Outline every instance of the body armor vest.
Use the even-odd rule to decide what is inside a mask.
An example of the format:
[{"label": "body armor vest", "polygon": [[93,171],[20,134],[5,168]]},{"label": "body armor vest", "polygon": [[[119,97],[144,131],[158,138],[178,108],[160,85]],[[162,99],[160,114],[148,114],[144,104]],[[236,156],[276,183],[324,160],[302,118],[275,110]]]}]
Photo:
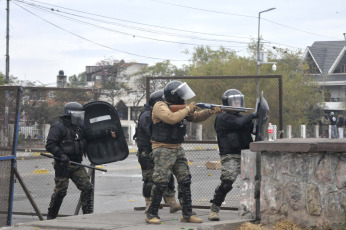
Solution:
[{"label": "body armor vest", "polygon": [[186,124],[182,121],[174,125],[170,125],[165,123],[161,121],[161,122],[152,125],[152,135],[151,139],[158,142],[177,144],[181,143],[184,141],[184,137],[186,134]]},{"label": "body armor vest", "polygon": [[74,131],[71,126],[70,127],[66,127],[66,135],[62,142],[60,144],[61,149],[63,150],[65,154],[69,156],[74,155],[78,155],[82,156],[85,151],[85,145],[83,137],[83,133],[81,129],[79,127]]},{"label": "body armor vest", "polygon": [[[134,137],[136,138],[136,142],[139,150],[142,151],[146,151],[151,152],[151,144],[150,140],[151,136],[150,135],[148,136],[142,128],[143,126],[147,126],[151,125],[152,122],[149,123],[151,124],[143,124],[143,121],[150,120],[151,122],[151,111],[149,110],[144,110],[140,115],[138,121],[138,127],[136,128],[136,132]],[[149,117],[150,119],[147,118]]]}]

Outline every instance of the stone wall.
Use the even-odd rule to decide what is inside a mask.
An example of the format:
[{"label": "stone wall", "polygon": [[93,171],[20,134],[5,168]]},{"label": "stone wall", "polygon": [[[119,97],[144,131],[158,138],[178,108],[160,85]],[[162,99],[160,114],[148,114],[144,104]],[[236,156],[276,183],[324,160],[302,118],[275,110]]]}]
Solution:
[{"label": "stone wall", "polygon": [[[251,143],[250,150],[254,152],[261,153],[260,162],[261,168],[260,172],[261,176],[260,195],[260,215],[261,223],[266,224],[275,224],[278,220],[285,219],[291,219],[302,227],[310,227],[315,226],[322,229],[327,227],[336,228],[341,223],[345,223],[346,213],[346,145],[345,141],[336,139],[323,139],[315,138],[313,139],[282,139],[271,142],[267,141]],[[255,206],[244,205],[244,200],[242,200],[243,209],[246,207],[255,217],[257,213],[250,209]],[[246,185],[248,176],[242,175],[244,182],[244,186],[251,189],[251,185]],[[249,193],[253,190],[245,190]],[[255,189],[252,194],[255,196]],[[247,172],[249,169],[241,171]],[[243,192],[245,196],[247,192]]]}]

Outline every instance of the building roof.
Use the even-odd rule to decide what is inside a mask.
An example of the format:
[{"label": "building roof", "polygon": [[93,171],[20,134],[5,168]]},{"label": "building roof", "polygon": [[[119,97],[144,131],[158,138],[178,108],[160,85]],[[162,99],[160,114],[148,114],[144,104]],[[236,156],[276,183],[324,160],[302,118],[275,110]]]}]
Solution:
[{"label": "building roof", "polygon": [[330,70],[333,65],[337,65],[336,61],[340,61],[340,55],[342,55],[341,52],[343,52],[345,47],[346,43],[345,41],[315,41],[312,46],[308,46],[307,48],[316,63],[322,72],[321,75],[322,76],[328,75]]}]

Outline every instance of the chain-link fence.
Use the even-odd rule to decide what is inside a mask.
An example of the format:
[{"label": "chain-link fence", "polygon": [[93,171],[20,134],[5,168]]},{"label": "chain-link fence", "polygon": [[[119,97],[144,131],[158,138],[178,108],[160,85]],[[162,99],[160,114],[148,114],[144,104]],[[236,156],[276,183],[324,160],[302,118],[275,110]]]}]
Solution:
[{"label": "chain-link fence", "polygon": [[21,87],[0,87],[0,157],[0,226],[11,225],[11,220],[13,191],[13,187],[15,159],[16,136],[15,134],[18,126],[19,102],[19,98],[21,97],[22,89]]},{"label": "chain-link fence", "polygon": [[[17,158],[17,169],[18,175],[14,184],[13,201],[13,213],[21,215],[46,215],[49,202],[54,186],[54,171],[51,159],[38,155],[44,148],[50,125],[62,114],[64,103],[71,101],[77,101],[83,104],[95,100],[101,100],[99,91],[90,89],[34,87],[24,87],[20,105],[20,121],[18,129],[18,150],[22,153]],[[221,104],[221,96],[227,89],[235,88],[241,91],[245,96],[245,107],[255,108],[256,98],[259,94],[256,90],[257,85],[270,105],[269,121],[282,129],[282,89],[281,76],[240,76],[214,77],[147,78],[147,97],[154,91],[162,88],[170,80],[179,80],[187,82],[197,96],[192,99],[198,102]],[[213,116],[206,121],[198,124],[192,123],[187,123],[187,136],[183,145],[189,163],[192,176],[192,190],[193,206],[209,207],[214,191],[220,180],[220,164],[214,124],[215,116]],[[79,213],[78,204],[80,192],[71,182],[60,211],[59,215],[73,215]],[[240,182],[238,178],[233,189],[227,197],[222,207],[226,208],[238,208],[240,192]],[[0,161],[1,180],[1,184],[6,184],[10,186],[11,165],[10,161]],[[130,114],[122,124],[126,123],[137,118],[132,115],[131,104],[126,107],[123,103],[119,103],[121,107],[117,109]],[[9,210],[6,205],[1,205],[1,215],[7,215]],[[11,101],[15,101],[19,97],[14,94],[10,94]],[[13,151],[1,152],[5,157],[11,155]],[[2,132],[0,136],[1,140],[6,139],[6,135]],[[11,102],[11,107],[19,108],[18,104]],[[0,113],[5,112],[5,105],[2,105]],[[84,159],[83,164],[91,164],[88,160]],[[4,87],[3,96],[8,88]],[[9,125],[15,121],[10,120]],[[6,189],[2,185],[0,189]],[[141,194],[141,188],[137,189]],[[22,179],[23,184],[18,182]],[[131,132],[128,139],[132,137]],[[27,195],[31,195],[31,200]]]}]

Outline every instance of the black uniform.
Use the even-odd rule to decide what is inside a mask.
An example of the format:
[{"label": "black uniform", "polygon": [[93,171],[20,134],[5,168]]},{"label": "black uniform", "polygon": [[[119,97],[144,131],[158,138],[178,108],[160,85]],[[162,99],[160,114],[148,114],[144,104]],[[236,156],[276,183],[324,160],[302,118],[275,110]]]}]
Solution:
[{"label": "black uniform", "polygon": [[241,160],[240,155],[242,149],[248,149],[250,144],[253,140],[251,134],[253,129],[253,125],[252,121],[255,115],[251,114],[244,116],[238,113],[222,113],[217,116],[215,122],[214,127],[217,134],[217,137],[222,167],[221,174],[221,184],[217,187],[215,191],[213,200],[211,200],[212,205],[211,210],[215,212],[219,212],[221,204],[223,203],[228,192],[232,189],[232,185],[240,173],[240,162]]},{"label": "black uniform", "polygon": [[[84,167],[69,164],[58,160],[54,160],[55,178],[55,187],[48,210],[48,214],[47,219],[52,219],[56,218],[63,200],[66,194],[70,178],[74,182],[78,189],[82,191],[81,196],[81,201],[83,214],[93,213],[93,186],[90,181],[90,179]],[[83,137],[83,131],[80,126],[72,124],[69,118],[62,116],[60,120],[51,126],[47,139],[46,150],[54,155],[55,157],[80,163],[82,160],[84,152],[85,141]]]}]

